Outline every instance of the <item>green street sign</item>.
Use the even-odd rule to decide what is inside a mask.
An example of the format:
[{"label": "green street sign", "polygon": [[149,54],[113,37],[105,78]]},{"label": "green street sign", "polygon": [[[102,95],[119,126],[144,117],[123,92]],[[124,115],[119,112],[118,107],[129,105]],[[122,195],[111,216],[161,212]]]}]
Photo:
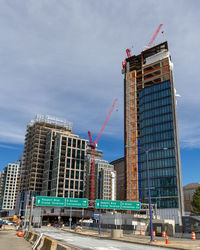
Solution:
[{"label": "green street sign", "polygon": [[[101,209],[108,209],[125,210],[139,210],[137,211],[141,210],[141,203],[139,202],[124,201],[110,200],[101,200]],[[96,205],[94,206],[98,209],[100,206],[100,200],[96,200]]]},{"label": "green street sign", "polygon": [[[101,200],[101,208],[104,209],[120,209],[120,201],[112,200]],[[98,208],[100,207],[100,200],[98,199],[97,198],[95,207]]]},{"label": "green street sign", "polygon": [[36,206],[44,206],[61,207],[70,207],[83,208],[87,208],[88,206],[88,199],[74,198],[69,198],[55,197],[37,196],[36,199]]},{"label": "green street sign", "polygon": [[37,196],[36,199],[36,206],[43,206],[64,207],[65,205],[65,198],[59,197],[51,197],[41,196]]},{"label": "green street sign", "polygon": [[141,203],[139,202],[125,201],[121,201],[121,210],[141,210]]},{"label": "green street sign", "polygon": [[65,197],[66,201],[65,207],[72,207],[87,208],[88,206],[88,199],[76,198],[66,198]]}]

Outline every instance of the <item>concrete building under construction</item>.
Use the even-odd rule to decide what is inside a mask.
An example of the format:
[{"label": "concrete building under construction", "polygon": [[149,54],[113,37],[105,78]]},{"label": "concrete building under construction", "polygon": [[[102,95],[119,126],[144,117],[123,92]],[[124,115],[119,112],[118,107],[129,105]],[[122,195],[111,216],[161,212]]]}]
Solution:
[{"label": "concrete building under construction", "polygon": [[168,48],[168,43],[165,42],[143,51],[142,50],[141,54],[128,57],[122,71],[124,75],[124,125],[125,129],[124,134],[125,148],[124,146],[125,156],[125,194],[127,200],[148,202],[148,182],[146,158],[145,150],[149,152],[149,163],[150,183],[152,202],[157,204],[159,214],[165,218],[175,219],[177,223],[181,224],[180,220],[183,213],[183,199],[179,145],[176,108],[175,92],[173,78],[173,66]]},{"label": "concrete building under construction", "polygon": [[67,134],[72,133],[72,123],[54,117],[48,116],[37,115],[35,119],[30,121],[27,127],[27,132],[25,138],[25,142],[23,160],[21,178],[21,192],[32,191],[38,191],[38,192],[42,191],[44,170],[45,156],[46,145],[47,135],[49,131],[53,131],[57,134]]}]

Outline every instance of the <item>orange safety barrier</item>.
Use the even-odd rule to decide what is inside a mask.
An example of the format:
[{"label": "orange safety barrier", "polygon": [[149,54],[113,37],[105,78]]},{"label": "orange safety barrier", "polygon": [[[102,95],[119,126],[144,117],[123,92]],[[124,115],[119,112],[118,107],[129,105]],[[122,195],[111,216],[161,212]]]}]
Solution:
[{"label": "orange safety barrier", "polygon": [[157,236],[156,235],[155,230],[153,230],[153,237]]},{"label": "orange safety barrier", "polygon": [[168,236],[166,234],[166,244],[168,244]]},{"label": "orange safety barrier", "polygon": [[143,235],[142,229],[140,229],[140,235]]},{"label": "orange safety barrier", "polygon": [[15,234],[19,237],[23,237],[24,236],[23,232],[20,231]]},{"label": "orange safety barrier", "polygon": [[196,238],[195,232],[193,232],[191,233],[191,237],[194,241]]},{"label": "orange safety barrier", "polygon": [[162,237],[166,237],[166,231],[162,231]]}]

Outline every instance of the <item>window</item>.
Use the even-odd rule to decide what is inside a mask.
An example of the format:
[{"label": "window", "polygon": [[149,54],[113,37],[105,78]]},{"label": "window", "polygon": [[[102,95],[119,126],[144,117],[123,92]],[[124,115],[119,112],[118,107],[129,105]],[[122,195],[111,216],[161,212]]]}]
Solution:
[{"label": "window", "polygon": [[84,170],[84,161],[81,161],[81,170]]},{"label": "window", "polygon": [[69,147],[67,151],[67,156],[70,157],[71,155],[71,149]]},{"label": "window", "polygon": [[69,180],[66,180],[65,184],[65,188],[69,188]]},{"label": "window", "polygon": [[72,166],[71,166],[73,170],[75,167],[75,161],[76,160],[72,159]]},{"label": "window", "polygon": [[73,147],[76,147],[76,139],[73,139]]},{"label": "window", "polygon": [[82,149],[85,149],[85,141],[82,141]]},{"label": "window", "polygon": [[81,153],[81,159],[84,159],[85,157],[85,152],[83,150]]},{"label": "window", "polygon": [[68,146],[71,146],[72,141],[71,138],[68,138]]},{"label": "window", "polygon": [[77,158],[80,158],[80,150],[77,150]]},{"label": "window", "polygon": [[76,162],[76,169],[79,169],[80,165],[80,161],[78,159]]},{"label": "window", "polygon": [[70,168],[70,159],[67,159],[67,168]]}]

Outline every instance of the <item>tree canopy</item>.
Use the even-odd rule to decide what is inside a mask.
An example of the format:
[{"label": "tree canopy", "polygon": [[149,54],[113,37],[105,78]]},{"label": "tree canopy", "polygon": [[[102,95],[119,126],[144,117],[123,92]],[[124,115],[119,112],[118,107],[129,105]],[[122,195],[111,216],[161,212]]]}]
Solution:
[{"label": "tree canopy", "polygon": [[195,192],[193,196],[193,199],[191,203],[192,207],[192,212],[196,214],[200,214],[200,187],[198,187]]}]

